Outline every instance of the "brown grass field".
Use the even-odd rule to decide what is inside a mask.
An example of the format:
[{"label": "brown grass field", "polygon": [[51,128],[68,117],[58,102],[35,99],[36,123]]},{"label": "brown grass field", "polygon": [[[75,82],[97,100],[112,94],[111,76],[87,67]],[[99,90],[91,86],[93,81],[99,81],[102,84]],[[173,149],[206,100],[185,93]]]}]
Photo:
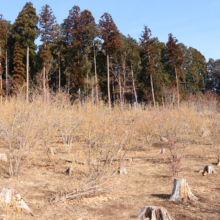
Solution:
[{"label": "brown grass field", "polygon": [[[31,148],[22,153],[21,161],[28,156],[20,171],[19,175],[10,175],[8,171],[9,164],[1,161],[0,180],[0,190],[6,187],[13,188],[24,197],[24,200],[33,211],[34,216],[24,215],[20,210],[13,214],[8,219],[62,220],[66,219],[81,220],[109,220],[118,219],[122,220],[137,219],[135,215],[145,206],[161,206],[167,209],[173,219],[179,220],[186,219],[216,220],[220,219],[220,167],[215,166],[219,157],[217,148],[219,140],[218,123],[220,115],[218,111],[210,112],[203,110],[203,114],[185,106],[178,110],[166,110],[166,115],[163,109],[152,109],[145,111],[140,110],[108,111],[101,106],[97,111],[89,104],[86,111],[78,107],[73,109],[77,112],[77,118],[82,117],[83,121],[74,135],[72,147],[69,152],[66,151],[59,131],[50,136],[50,126],[48,130],[49,134],[45,135],[48,146],[54,146],[58,152],[54,155],[46,152],[41,142],[42,135]],[[113,136],[120,144],[123,134],[121,130],[129,131],[129,140],[121,152],[127,151],[125,158],[137,158],[123,162],[128,175],[116,174],[108,180],[103,191],[90,193],[61,202],[53,203],[52,199],[63,186],[69,183],[78,184],[77,180],[84,181],[80,172],[87,172],[86,164],[69,163],[58,159],[62,157],[70,159],[88,160],[83,152],[87,152],[87,134],[94,139],[100,140],[100,127],[106,131],[104,134],[112,138],[111,133],[114,122],[119,125],[113,128],[119,136]],[[193,194],[198,197],[197,201],[170,202],[169,199],[173,188],[174,176],[169,164],[170,153],[169,148],[169,143],[162,143],[156,133],[166,136],[167,132],[176,142],[180,140],[187,145],[181,160],[181,170],[177,177],[186,179]],[[218,173],[204,176],[199,171],[203,165],[212,165]],[[2,139],[0,151],[10,156],[6,140]],[[0,205],[0,219],[7,219],[6,206]],[[67,176],[66,169],[73,165],[77,171],[73,176]],[[143,138],[152,134],[152,146],[149,147],[149,141],[143,142]],[[99,136],[92,136],[91,129],[95,130],[91,124],[96,122],[98,128],[94,134]],[[202,128],[206,128],[210,133],[209,137],[202,136]],[[180,128],[186,123],[185,118],[190,131],[184,131]],[[161,148],[167,149],[163,155],[158,152]],[[12,104],[5,103],[9,112]],[[55,116],[47,112],[46,114],[49,118]],[[117,162],[113,162],[111,166],[115,168]],[[2,114],[6,112],[2,107],[0,110]],[[104,113],[105,119],[99,123]],[[59,136],[58,141],[54,141],[55,136]],[[134,125],[133,131],[128,130]],[[41,124],[47,123],[42,119]],[[87,119],[91,127],[86,124]],[[107,143],[109,138],[102,142]],[[165,130],[165,125],[170,128]],[[147,117],[145,121],[143,117]],[[106,145],[108,149],[110,145]]]}]

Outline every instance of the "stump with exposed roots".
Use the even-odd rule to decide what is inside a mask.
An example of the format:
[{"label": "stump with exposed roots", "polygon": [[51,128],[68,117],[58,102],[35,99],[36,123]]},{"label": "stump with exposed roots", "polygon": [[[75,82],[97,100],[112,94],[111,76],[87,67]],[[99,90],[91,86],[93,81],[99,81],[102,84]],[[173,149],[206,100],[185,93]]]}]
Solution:
[{"label": "stump with exposed roots", "polygon": [[174,201],[191,200],[197,200],[197,197],[193,195],[190,189],[187,181],[185,180],[187,179],[182,179],[176,178],[178,179],[174,179],[174,185],[172,194],[169,200],[170,201]]},{"label": "stump with exposed roots", "polygon": [[216,172],[214,168],[212,166],[208,165],[204,165],[200,171],[198,172],[202,172],[202,175],[205,176],[205,175],[213,173],[216,174]]},{"label": "stump with exposed roots", "polygon": [[162,207],[152,206],[146,206],[144,207],[143,207],[141,211],[137,214],[137,218],[138,217],[142,220],[148,219],[153,220],[172,220],[171,216],[169,214],[166,209]]}]

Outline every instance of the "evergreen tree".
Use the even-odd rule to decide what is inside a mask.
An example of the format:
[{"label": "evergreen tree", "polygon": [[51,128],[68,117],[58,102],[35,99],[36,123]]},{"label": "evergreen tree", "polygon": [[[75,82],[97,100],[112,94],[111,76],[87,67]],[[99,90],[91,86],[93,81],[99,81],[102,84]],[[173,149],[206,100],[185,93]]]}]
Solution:
[{"label": "evergreen tree", "polygon": [[13,25],[9,22],[11,21],[6,21],[7,27],[6,26],[5,41],[5,71],[6,87],[6,96],[8,96],[9,92],[9,86],[10,82],[9,69],[10,67],[12,70],[13,65],[9,65],[10,61],[13,56],[13,51],[14,41],[12,37],[12,31]]},{"label": "evergreen tree", "polygon": [[6,30],[6,22],[3,18],[3,15],[0,14],[0,88],[1,104],[2,102],[2,96],[4,92],[3,91],[2,76],[2,75],[4,71],[2,64],[4,57],[2,50],[3,52],[3,50],[5,38]]},{"label": "evergreen tree", "polygon": [[36,49],[34,42],[37,37],[38,33],[38,26],[37,28],[38,21],[38,17],[36,13],[36,10],[31,2],[27,2],[20,13],[15,21],[13,29],[13,35],[16,40],[17,41],[21,42],[21,45],[27,48],[26,53],[26,99],[28,102],[29,96],[29,58],[30,48],[32,49]]},{"label": "evergreen tree", "polygon": [[80,89],[83,85],[84,84],[84,80],[83,73],[81,68],[82,62],[81,64],[82,58],[82,43],[83,45],[82,37],[83,29],[81,21],[81,12],[79,7],[78,6],[74,6],[69,12],[69,16],[64,21],[63,27],[64,33],[64,35],[66,39],[67,47],[69,49],[68,54],[69,54],[67,58],[71,64],[72,73],[70,77],[72,82],[72,86],[75,91],[76,91],[78,90],[79,100],[81,91]]},{"label": "evergreen tree", "polygon": [[[62,31],[62,27],[60,25],[56,24],[55,27],[55,35],[54,42],[52,48],[52,52],[54,57],[56,57],[56,59],[58,62],[56,64],[58,68],[58,76],[56,76],[56,82],[58,89],[59,94],[61,91],[61,65],[64,60],[65,51],[64,38]],[[57,81],[58,79],[58,83]]]},{"label": "evergreen tree", "polygon": [[144,26],[144,30],[142,33],[140,40],[140,44],[142,51],[142,64],[146,71],[147,72],[148,72],[150,76],[151,88],[152,96],[154,105],[155,107],[155,99],[153,81],[153,76],[155,73],[153,58],[154,53],[155,53],[153,44],[156,40],[155,38],[151,38],[151,30],[146,26]]},{"label": "evergreen tree", "polygon": [[109,55],[115,51],[115,50],[120,48],[121,44],[120,38],[120,34],[110,14],[106,13],[104,13],[101,17],[99,24],[100,29],[101,37],[104,41],[104,42],[103,46],[105,47],[107,60],[107,82],[108,94],[108,98],[109,108],[111,107],[111,103],[110,86],[110,82],[109,63]]},{"label": "evergreen tree", "polygon": [[204,78],[207,71],[206,65],[206,61],[204,56],[197,50],[191,47],[187,49],[185,59],[185,64],[184,68],[185,76],[185,86],[188,91],[192,93],[196,93],[200,91],[204,88]]},{"label": "evergreen tree", "polygon": [[[46,90],[45,82],[45,78],[46,74],[45,71],[47,63],[50,57],[50,47],[53,41],[54,41],[55,33],[55,26],[56,18],[53,13],[53,12],[49,5],[46,4],[46,5],[42,7],[41,13],[39,15],[39,21],[40,27],[39,32],[41,35],[41,40],[43,43],[41,46],[41,52],[40,57],[42,58],[43,62],[43,86],[44,96],[45,94],[45,88]],[[48,80],[47,83],[48,85]]]},{"label": "evergreen tree", "polygon": [[[85,77],[86,75],[87,83],[86,90],[89,90],[88,86],[89,82],[89,78],[93,77],[93,75],[91,75],[92,63],[93,61],[94,63],[95,74],[96,94],[96,102],[98,102],[98,94],[96,65],[96,60],[94,48],[95,46],[95,39],[98,35],[99,34],[95,20],[90,11],[86,10],[85,10],[81,12],[80,21],[82,29],[82,38],[81,36],[82,44],[82,70]],[[93,85],[91,87],[93,94]],[[92,47],[93,49],[93,54],[92,51]],[[93,80],[92,79],[92,84],[93,84]]]},{"label": "evergreen tree", "polygon": [[219,94],[220,94],[220,59],[215,60],[210,58],[207,64],[207,73],[204,78],[205,85],[205,89],[208,90],[215,92]]},{"label": "evergreen tree", "polygon": [[23,84],[24,84],[25,80],[25,66],[22,61],[23,61],[24,52],[23,51],[19,42],[16,42],[15,44],[14,51],[13,62],[14,68],[12,72],[13,74],[13,80],[14,78],[13,84],[16,91],[18,91]]},{"label": "evergreen tree", "polygon": [[169,34],[169,36],[168,41],[166,45],[167,47],[167,51],[166,58],[168,69],[169,69],[171,78],[172,78],[174,72],[175,75],[177,91],[178,105],[179,108],[179,99],[180,101],[179,94],[179,76],[183,75],[182,74],[181,70],[181,66],[184,64],[183,53],[179,44],[177,44],[178,40],[175,38],[174,38],[172,34]]},{"label": "evergreen tree", "polygon": [[140,61],[140,48],[136,40],[129,36],[128,34],[127,41],[127,63],[130,68],[130,73],[132,81],[132,83],[134,94],[136,105],[138,104],[137,94],[136,90],[135,75],[137,75],[137,73],[135,74],[134,72],[138,70]]}]

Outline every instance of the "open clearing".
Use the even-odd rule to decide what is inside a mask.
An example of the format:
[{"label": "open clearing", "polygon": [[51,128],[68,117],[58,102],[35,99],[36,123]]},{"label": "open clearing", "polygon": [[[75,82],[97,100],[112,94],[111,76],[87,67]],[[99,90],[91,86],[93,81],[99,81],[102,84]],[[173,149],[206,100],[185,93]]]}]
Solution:
[{"label": "open clearing", "polygon": [[[142,207],[147,205],[161,206],[167,209],[174,219],[214,219],[218,220],[220,217],[220,189],[219,185],[220,179],[220,167],[215,166],[216,158],[210,154],[207,157],[206,150],[209,152],[210,145],[192,145],[188,146],[187,152],[183,163],[184,167],[183,172],[180,173],[179,177],[187,179],[192,192],[195,195],[199,198],[197,202],[168,202],[169,198],[172,193],[174,177],[167,166],[165,157],[169,156],[168,150],[164,155],[158,153],[161,148],[167,148],[166,144],[156,143],[151,151],[139,144],[132,148],[127,157],[144,158],[151,158],[153,159],[130,162],[126,162],[125,166],[128,173],[127,175],[118,175],[113,178],[111,186],[106,192],[101,194],[57,204],[50,204],[49,201],[56,192],[57,186],[61,185],[64,180],[64,175],[67,182],[70,177],[65,174],[66,169],[70,164],[58,160],[60,156],[64,156],[71,159],[71,154],[60,153],[54,156],[57,162],[54,166],[42,166],[38,163],[30,155],[30,159],[23,169],[18,178],[10,178],[1,177],[0,187],[14,187],[18,192],[27,193],[24,199],[33,211],[35,217],[26,216],[22,214],[20,219],[39,219],[43,220],[56,219],[81,219],[86,220],[97,219],[125,219],[134,219],[136,214],[140,211]],[[213,165],[218,174],[203,176],[198,172],[204,164]],[[57,146],[57,151],[62,152],[64,148]],[[4,213],[3,208],[0,213]]]}]

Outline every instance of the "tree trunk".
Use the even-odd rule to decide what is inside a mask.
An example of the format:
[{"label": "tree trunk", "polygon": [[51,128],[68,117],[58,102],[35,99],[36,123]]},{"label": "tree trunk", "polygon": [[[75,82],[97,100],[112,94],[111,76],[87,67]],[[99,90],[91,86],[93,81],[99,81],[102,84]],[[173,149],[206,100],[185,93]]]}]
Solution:
[{"label": "tree trunk", "polygon": [[26,102],[30,101],[29,100],[29,46],[27,46],[27,50],[26,65]]},{"label": "tree trunk", "polygon": [[94,94],[93,81],[95,79],[92,79],[92,87],[91,85],[92,92],[91,90],[92,95],[91,93],[92,99],[92,103],[94,104],[93,100],[94,96]]},{"label": "tree trunk", "polygon": [[81,89],[79,87],[78,91],[78,95],[79,103],[79,107],[81,107]]},{"label": "tree trunk", "polygon": [[94,40],[93,42],[94,56],[94,66],[95,74],[95,78],[96,88],[95,86],[96,94],[96,105],[97,105],[99,100],[98,97],[98,84],[97,73],[96,60],[96,56],[95,49]]},{"label": "tree trunk", "polygon": [[119,87],[119,91],[120,105],[122,110],[122,106],[123,104],[122,101],[123,103],[122,96],[122,92],[121,79],[120,72],[118,68],[118,79]]},{"label": "tree trunk", "polygon": [[45,65],[44,63],[43,70],[43,87],[44,101],[46,98],[46,89],[45,82],[46,84],[45,80],[46,82],[45,78],[46,78],[45,74],[46,76],[45,71]]},{"label": "tree trunk", "polygon": [[6,75],[6,98],[8,95],[8,57],[7,50],[6,48],[5,55],[5,61]]},{"label": "tree trunk", "polygon": [[126,67],[125,60],[123,60],[123,78],[124,76],[123,83],[123,97],[122,95],[123,99],[123,105],[125,102],[125,92],[126,78]]},{"label": "tree trunk", "polygon": [[[89,77],[87,73],[86,78],[87,78],[86,81],[87,79],[86,89],[86,93],[83,94],[86,94],[86,98],[88,101],[88,93],[89,85],[88,80],[89,82]],[[85,93],[85,90],[84,91]]]},{"label": "tree trunk", "polygon": [[112,98],[114,106],[115,106],[115,91],[114,82],[112,80]]},{"label": "tree trunk", "polygon": [[174,179],[174,185],[172,194],[169,200],[169,201],[173,201],[190,200],[195,200],[198,198],[194,196],[191,191],[188,185],[188,181],[187,183],[186,179],[182,179],[176,178],[178,179]]},{"label": "tree trunk", "polygon": [[177,70],[175,66],[176,81],[177,87],[177,93],[178,105],[178,109],[179,107],[179,88],[178,79]]},{"label": "tree trunk", "polygon": [[[1,63],[0,61],[0,87],[1,91],[0,100],[1,105],[2,103],[2,74],[1,67],[2,69]],[[0,44],[0,57],[2,54],[2,49]],[[1,45],[1,41],[0,43]]]},{"label": "tree trunk", "polygon": [[205,176],[207,174],[211,174],[212,173],[216,174],[216,171],[215,170],[212,166],[206,165],[205,164],[199,172],[202,172],[202,175]]},{"label": "tree trunk", "polygon": [[153,85],[152,74],[150,74],[151,87],[153,100],[154,106],[155,108],[155,101],[154,90]]},{"label": "tree trunk", "polygon": [[168,212],[165,208],[161,207],[153,206],[146,206],[144,207],[143,207],[141,211],[137,214],[137,218],[138,217],[143,220],[147,219],[152,220],[172,220],[172,219]]},{"label": "tree trunk", "polygon": [[108,100],[109,108],[111,108],[111,102],[110,87],[110,80],[109,65],[109,55],[107,51],[107,80],[108,94]]},{"label": "tree trunk", "polygon": [[59,89],[58,90],[60,94],[61,91],[61,74],[60,61],[60,56],[59,59],[59,78],[58,76],[59,82]]},{"label": "tree trunk", "polygon": [[132,81],[134,93],[136,103],[136,107],[138,104],[137,97],[135,84],[134,79],[133,69],[131,65],[131,69]]}]

